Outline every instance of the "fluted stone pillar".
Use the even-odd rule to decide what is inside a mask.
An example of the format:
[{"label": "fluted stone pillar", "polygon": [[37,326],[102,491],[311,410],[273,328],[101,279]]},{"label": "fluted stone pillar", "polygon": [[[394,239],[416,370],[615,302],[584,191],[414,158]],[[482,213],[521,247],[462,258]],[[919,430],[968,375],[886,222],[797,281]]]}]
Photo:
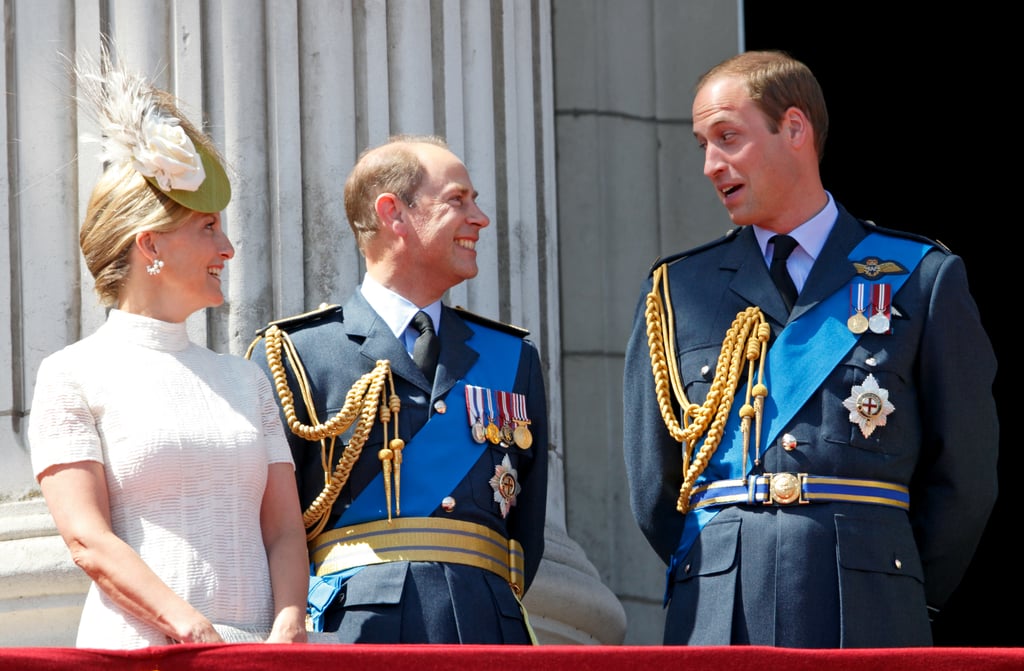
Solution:
[{"label": "fluted stone pillar", "polygon": [[451,290],[448,302],[530,329],[545,362],[551,420],[548,547],[526,605],[541,643],[619,644],[627,627],[622,606],[566,529],[555,168],[551,10],[548,0],[503,0],[205,0],[9,0],[2,37],[9,103],[0,107],[6,161],[0,161],[0,258],[8,272],[0,275],[0,291],[12,296],[9,306],[0,300],[0,366],[12,371],[0,384],[0,542],[0,646],[71,645],[88,580],[72,563],[32,479],[25,436],[35,375],[41,358],[95,330],[104,319],[78,251],[77,229],[98,170],[96,146],[81,142],[80,134],[95,130],[78,111],[63,55],[98,51],[101,31],[109,31],[126,62],[178,94],[189,117],[201,120],[225,154],[233,175],[233,199],[224,214],[225,227],[237,250],[225,273],[226,305],[189,319],[191,337],[218,351],[243,354],[256,329],[274,318],[345,299],[362,277],[363,265],[344,217],[340,188],[360,150],[398,132],[441,134],[466,163],[493,223],[477,246],[481,275]]}]

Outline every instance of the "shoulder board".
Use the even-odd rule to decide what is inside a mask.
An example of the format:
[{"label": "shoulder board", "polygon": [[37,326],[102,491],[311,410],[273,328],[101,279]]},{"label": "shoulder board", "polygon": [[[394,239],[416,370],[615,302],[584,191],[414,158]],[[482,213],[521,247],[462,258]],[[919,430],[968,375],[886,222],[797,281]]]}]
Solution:
[{"label": "shoulder board", "polygon": [[319,320],[336,315],[340,316],[342,313],[342,306],[334,304],[330,304],[322,303],[318,308],[299,314],[275,320],[268,323],[268,325],[260,329],[256,333],[257,337],[264,335],[267,330],[272,326],[276,326],[283,330],[287,330],[296,326]]},{"label": "shoulder board", "polygon": [[923,235],[906,231],[881,227],[871,220],[861,220],[869,229],[882,234],[909,239],[931,245],[943,251],[948,254],[952,254],[952,251],[944,244],[937,240],[929,238]]},{"label": "shoulder board", "polygon": [[461,306],[452,306],[452,309],[458,313],[461,318],[473,322],[520,337],[524,338],[529,335],[529,330],[518,326],[497,321],[469,311]]},{"label": "shoulder board", "polygon": [[651,266],[649,270],[649,275],[653,275],[654,270],[660,265],[672,263],[681,259],[701,252],[705,250],[733,240],[741,229],[740,227],[733,227],[721,237],[693,248],[676,253],[666,257],[662,257],[656,260]]}]

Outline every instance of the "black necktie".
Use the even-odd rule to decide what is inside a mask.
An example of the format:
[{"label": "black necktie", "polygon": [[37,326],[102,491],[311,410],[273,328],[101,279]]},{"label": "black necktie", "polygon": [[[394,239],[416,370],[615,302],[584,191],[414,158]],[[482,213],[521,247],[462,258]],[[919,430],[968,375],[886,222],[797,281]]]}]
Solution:
[{"label": "black necktie", "polygon": [[798,244],[795,239],[787,235],[775,235],[769,241],[774,243],[773,256],[770,267],[770,274],[786,305],[787,311],[791,311],[799,293],[788,271],[786,264],[787,259]]},{"label": "black necktie", "polygon": [[423,311],[419,311],[413,318],[411,323],[420,333],[414,344],[413,351],[413,359],[418,366],[422,370],[429,381],[433,382],[439,351],[439,340],[436,334],[433,323],[429,315]]}]

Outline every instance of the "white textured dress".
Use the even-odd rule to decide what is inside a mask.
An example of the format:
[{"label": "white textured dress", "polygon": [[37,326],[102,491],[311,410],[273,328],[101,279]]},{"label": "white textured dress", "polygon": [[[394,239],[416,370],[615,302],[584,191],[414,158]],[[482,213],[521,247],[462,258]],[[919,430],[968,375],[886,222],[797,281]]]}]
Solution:
[{"label": "white textured dress", "polygon": [[[32,466],[36,475],[51,465],[89,460],[104,463],[114,532],[134,549],[169,587],[218,625],[254,632],[269,632],[273,619],[273,603],[266,551],[262,541],[259,514],[269,463],[292,462],[271,384],[259,366],[238,356],[219,354],[189,341],[185,323],[168,323],[112,309],[105,324],[93,334],[45,358],[38,373],[29,423]],[[119,609],[93,583],[86,598],[76,644],[80,647],[127,649],[170,643],[164,633]]]}]

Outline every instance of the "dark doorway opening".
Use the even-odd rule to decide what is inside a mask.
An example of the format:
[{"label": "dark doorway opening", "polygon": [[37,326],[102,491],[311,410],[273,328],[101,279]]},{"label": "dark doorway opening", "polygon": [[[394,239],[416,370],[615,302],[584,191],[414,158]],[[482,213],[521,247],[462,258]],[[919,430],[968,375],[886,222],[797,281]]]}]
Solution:
[{"label": "dark doorway opening", "polygon": [[[1016,268],[1010,258],[1021,223],[1008,219],[1021,209],[1015,197],[1017,177],[1006,175],[1002,166],[1016,158],[1016,104],[1010,100],[1020,74],[1011,66],[1018,61],[998,54],[1011,21],[989,3],[945,6],[873,1],[846,2],[746,0],[744,7],[745,49],[780,48],[805,62],[819,77],[830,112],[830,133],[822,166],[824,186],[855,215],[883,226],[922,234],[939,240],[965,259],[972,289],[1000,362],[995,391],[1001,421],[1000,498],[967,575],[933,626],[937,645],[1024,647],[1024,631],[1018,613],[1024,592],[1017,574],[1018,476],[1024,463],[1021,446],[1011,443],[1010,383],[1015,362],[1009,335],[1013,333],[1009,320],[1023,293],[1019,283],[1004,279]],[[989,73],[1003,72],[1006,79],[998,83]]]}]

